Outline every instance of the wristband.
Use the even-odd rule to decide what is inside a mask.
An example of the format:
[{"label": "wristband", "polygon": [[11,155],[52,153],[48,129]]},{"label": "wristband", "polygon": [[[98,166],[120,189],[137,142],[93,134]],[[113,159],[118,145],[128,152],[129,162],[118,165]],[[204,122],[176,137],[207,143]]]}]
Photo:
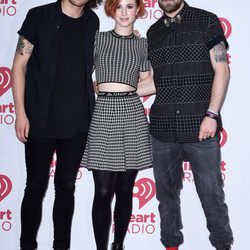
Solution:
[{"label": "wristband", "polygon": [[214,114],[218,116],[219,114],[220,113],[216,112],[209,108],[207,111]]},{"label": "wristband", "polygon": [[212,119],[217,120],[218,117],[219,116],[207,110],[206,114],[205,112],[205,116],[206,116]]}]

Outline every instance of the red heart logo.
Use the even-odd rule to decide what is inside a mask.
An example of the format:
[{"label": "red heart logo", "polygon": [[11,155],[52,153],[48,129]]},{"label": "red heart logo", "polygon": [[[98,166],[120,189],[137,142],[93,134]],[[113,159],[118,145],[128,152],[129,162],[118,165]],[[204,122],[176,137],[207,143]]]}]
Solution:
[{"label": "red heart logo", "polygon": [[7,90],[11,88],[12,84],[11,74],[11,70],[9,68],[5,67],[0,67],[0,96],[2,96]]},{"label": "red heart logo", "polygon": [[220,145],[221,149],[226,143],[228,138],[228,135],[225,129],[224,128],[220,131],[219,136],[220,141]]},{"label": "red heart logo", "polygon": [[232,26],[230,22],[230,21],[225,18],[221,18],[223,17],[219,18],[221,24],[224,32],[225,38],[228,39],[232,32]]},{"label": "red heart logo", "polygon": [[141,208],[152,199],[155,195],[156,191],[155,184],[153,180],[148,178],[141,178],[135,183],[134,187],[138,188],[136,193],[133,193],[133,197],[135,197],[139,199],[139,209]]},{"label": "red heart logo", "polygon": [[0,175],[0,202],[6,197],[8,196],[12,189],[12,183],[10,179],[6,176],[4,175]]},{"label": "red heart logo", "polygon": [[152,96],[144,96],[143,98],[143,102],[145,102]]}]

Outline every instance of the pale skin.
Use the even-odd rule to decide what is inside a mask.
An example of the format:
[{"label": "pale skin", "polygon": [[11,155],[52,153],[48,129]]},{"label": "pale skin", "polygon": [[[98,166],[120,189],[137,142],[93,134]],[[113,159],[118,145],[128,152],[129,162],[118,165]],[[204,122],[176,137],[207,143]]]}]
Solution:
[{"label": "pale skin", "polygon": [[29,121],[26,115],[24,104],[25,77],[26,69],[27,64],[32,53],[34,46],[26,39],[21,35],[19,38],[15,55],[12,70],[12,89],[14,100],[16,114],[15,129],[17,138],[22,142],[27,142],[29,131],[30,126]]},{"label": "pale skin", "polygon": [[[124,36],[130,35],[133,31],[133,26],[136,19],[136,16],[139,10],[137,7],[135,0],[121,0],[121,1],[117,7],[114,18],[115,22],[115,27],[114,29],[117,34]],[[123,84],[115,82],[107,82],[98,85],[98,91],[109,92],[126,92],[133,91],[136,89],[126,84]],[[140,84],[144,85],[142,84],[152,81],[152,75],[150,74],[150,71],[140,72],[139,75],[140,80]]]},{"label": "pale skin", "polygon": [[[12,89],[15,107],[16,114],[15,129],[17,138],[23,143],[27,142],[29,134],[30,124],[25,111],[24,103],[25,81],[26,67],[35,46],[22,36],[19,37],[16,50],[13,62],[12,73]],[[61,0],[62,9],[63,13],[73,18],[78,18],[83,14],[85,3],[86,5],[87,0]]]},{"label": "pale skin", "polygon": [[139,81],[138,85],[137,94],[142,97],[145,96],[149,96],[155,94],[156,94],[156,90],[153,79],[153,69],[151,69],[150,73],[150,77],[148,77],[142,81]]}]

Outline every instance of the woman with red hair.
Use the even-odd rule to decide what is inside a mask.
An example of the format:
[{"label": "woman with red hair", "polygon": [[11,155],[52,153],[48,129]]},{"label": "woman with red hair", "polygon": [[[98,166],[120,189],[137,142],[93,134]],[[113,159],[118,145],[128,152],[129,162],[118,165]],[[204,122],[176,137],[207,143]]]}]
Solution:
[{"label": "woman with red hair", "polygon": [[113,30],[105,32],[96,33],[94,58],[96,73],[96,78],[99,90],[92,121],[90,126],[86,148],[82,161],[82,166],[86,167],[93,172],[95,187],[95,193],[92,212],[93,224],[97,250],[107,250],[112,215],[111,210],[111,202],[115,193],[116,199],[114,213],[114,241],[112,244],[112,250],[120,250],[124,249],[123,244],[132,212],[132,205],[133,187],[138,171],[152,166],[152,157],[151,140],[148,125],[143,106],[136,92],[139,80],[141,85],[152,80],[150,73],[150,65],[147,54],[147,42],[145,38],[139,38],[133,34],[133,26],[136,18],[144,14],[143,0],[106,0],[105,7],[106,14],[115,20],[115,26]]}]

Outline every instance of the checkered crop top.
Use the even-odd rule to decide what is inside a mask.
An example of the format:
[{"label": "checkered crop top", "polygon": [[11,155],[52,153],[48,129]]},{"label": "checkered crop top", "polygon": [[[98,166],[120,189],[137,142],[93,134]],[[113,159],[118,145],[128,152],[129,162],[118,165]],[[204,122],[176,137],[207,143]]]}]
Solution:
[{"label": "checkered crop top", "polygon": [[145,38],[139,38],[132,34],[128,36],[122,36],[118,34],[113,30],[106,32],[98,32],[96,35],[95,42],[94,59],[96,70],[96,80],[98,84],[109,82],[116,82],[129,85],[137,89],[137,85],[139,78],[139,72],[142,72],[150,70],[150,64],[148,60],[147,49],[147,42]]}]

